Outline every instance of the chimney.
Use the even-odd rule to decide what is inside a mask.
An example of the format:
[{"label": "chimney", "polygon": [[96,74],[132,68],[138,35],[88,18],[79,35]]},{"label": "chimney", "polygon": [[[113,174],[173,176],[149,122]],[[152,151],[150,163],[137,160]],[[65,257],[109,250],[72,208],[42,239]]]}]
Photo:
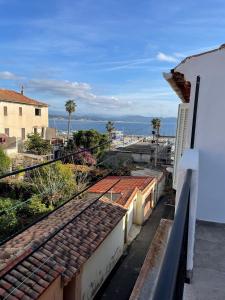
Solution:
[{"label": "chimney", "polygon": [[24,93],[24,86],[22,84],[21,91],[21,95],[25,94]]}]

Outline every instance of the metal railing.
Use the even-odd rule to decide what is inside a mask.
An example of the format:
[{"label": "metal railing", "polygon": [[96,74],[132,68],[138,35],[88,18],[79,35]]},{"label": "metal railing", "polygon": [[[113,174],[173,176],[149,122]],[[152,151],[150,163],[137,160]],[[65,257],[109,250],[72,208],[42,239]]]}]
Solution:
[{"label": "metal railing", "polygon": [[189,212],[190,190],[191,176],[192,172],[191,170],[187,170],[184,183],[181,192],[179,201],[176,212],[172,229],[170,235],[166,250],[161,267],[155,290],[153,294],[153,300],[179,300],[183,298],[184,284],[186,280],[187,249],[188,241],[188,228]]}]

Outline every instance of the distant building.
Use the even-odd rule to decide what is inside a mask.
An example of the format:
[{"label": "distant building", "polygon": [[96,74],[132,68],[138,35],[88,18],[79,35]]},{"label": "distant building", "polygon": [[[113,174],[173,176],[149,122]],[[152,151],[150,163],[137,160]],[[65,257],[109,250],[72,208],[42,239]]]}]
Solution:
[{"label": "distant building", "polygon": [[159,142],[158,147],[157,147],[155,143],[149,142],[143,142],[143,141],[124,147],[120,147],[116,150],[123,153],[130,153],[133,161],[136,163],[139,163],[154,164],[155,158],[155,153],[157,150],[157,163],[158,165],[171,164],[172,145],[167,142]]},{"label": "distant building", "polygon": [[18,139],[25,140],[28,134],[34,133],[38,133],[44,138],[46,137],[46,133],[48,126],[48,105],[44,103],[35,100],[27,97],[23,93],[23,89],[20,93],[10,90],[0,89],[0,133],[5,134],[9,137],[14,137]]},{"label": "distant building", "polygon": [[146,219],[150,216],[151,212],[157,201],[156,196],[156,179],[152,177],[146,176],[109,176],[97,183],[88,190],[89,194],[98,196],[105,192],[109,188],[118,181],[118,183],[106,194],[103,196],[128,210],[126,220],[126,232],[127,240],[130,231],[133,224],[142,225]]},{"label": "distant building", "polygon": [[112,139],[115,140],[122,141],[124,139],[124,135],[123,131],[115,130],[112,132]]}]

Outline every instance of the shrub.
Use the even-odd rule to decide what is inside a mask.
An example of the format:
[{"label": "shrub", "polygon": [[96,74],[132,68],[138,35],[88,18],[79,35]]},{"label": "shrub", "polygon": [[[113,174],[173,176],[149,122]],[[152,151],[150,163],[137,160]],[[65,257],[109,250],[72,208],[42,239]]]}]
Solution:
[{"label": "shrub", "polygon": [[42,137],[38,134],[37,133],[33,134],[29,134],[28,137],[27,141],[24,143],[26,150],[32,153],[40,155],[44,155],[48,154],[52,152],[52,147],[49,142],[41,138]]},{"label": "shrub", "polygon": [[52,210],[53,210],[54,207],[50,205],[51,206],[46,206],[42,199],[39,195],[34,195],[29,199],[31,200],[25,203],[25,204],[18,207],[16,214],[20,223],[20,224],[24,225],[28,224],[32,221],[36,219],[42,215]]},{"label": "shrub", "polygon": [[6,197],[7,197],[18,200],[26,200],[32,196],[38,190],[36,190],[34,185],[33,185],[29,182],[19,180],[15,179],[10,179],[8,180],[4,180],[0,181],[0,184],[1,196]]},{"label": "shrub", "polygon": [[16,229],[18,222],[16,216],[16,211],[13,209],[11,208],[15,205],[15,201],[12,200],[8,198],[0,198],[0,240],[2,240],[6,238],[8,236],[12,234],[16,231]]},{"label": "shrub", "polygon": [[[104,143],[108,142],[108,138],[107,134],[102,134],[100,133],[96,130],[91,129],[89,130],[81,130],[77,132],[73,133],[73,139],[69,140],[68,143],[66,150],[67,151],[73,152],[80,149],[81,148],[88,149],[101,145],[103,146],[98,147],[92,151],[92,155],[96,158],[100,158],[105,152],[108,148],[108,145]],[[74,157],[75,160],[78,157]]]},{"label": "shrub", "polygon": [[9,157],[6,154],[2,148],[0,146],[0,175],[2,175],[6,173],[10,170],[11,161]]},{"label": "shrub", "polygon": [[60,200],[64,200],[71,195],[76,191],[76,183],[73,172],[69,165],[64,165],[60,162],[56,162],[56,163],[39,168],[36,169],[30,172],[30,178],[27,179],[32,183],[39,194],[46,203],[51,205],[56,204]]}]

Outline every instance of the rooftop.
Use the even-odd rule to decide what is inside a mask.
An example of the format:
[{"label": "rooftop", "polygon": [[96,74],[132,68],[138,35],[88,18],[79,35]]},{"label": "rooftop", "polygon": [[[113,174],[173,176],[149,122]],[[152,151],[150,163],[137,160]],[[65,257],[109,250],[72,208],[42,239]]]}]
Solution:
[{"label": "rooftop", "polygon": [[[9,241],[0,247],[0,274],[1,278],[0,283],[0,297],[7,297],[10,292],[15,299],[23,299],[25,300],[38,298],[51,283],[61,274],[65,285],[70,281],[75,274],[115,227],[125,214],[126,210],[119,206],[109,201],[96,200],[94,197],[79,199],[74,199],[25,231]],[[52,236],[56,230],[56,234]],[[66,227],[62,228],[63,224]]]},{"label": "rooftop", "polygon": [[25,104],[30,105],[46,107],[48,106],[47,104],[33,99],[29,98],[25,96],[21,93],[16,92],[12,90],[0,89],[0,101],[8,102]]},{"label": "rooftop", "polygon": [[108,176],[108,177],[102,180],[93,186],[89,189],[89,192],[94,193],[102,193],[109,189],[120,177],[120,181],[112,188],[111,193],[116,194],[120,194],[119,198],[115,201],[116,203],[126,207],[129,203],[129,199],[132,194],[136,191],[141,190],[139,191],[143,191],[153,183],[154,179],[153,177],[145,176],[121,176],[123,177],[115,176]]},{"label": "rooftop", "polygon": [[225,251],[225,224],[212,223],[210,222],[197,221],[196,229],[194,261],[193,276],[191,284],[186,284],[184,290],[184,300],[194,299],[203,300],[207,299],[216,300],[225,299],[224,283],[225,279],[225,259],[224,255]]}]

